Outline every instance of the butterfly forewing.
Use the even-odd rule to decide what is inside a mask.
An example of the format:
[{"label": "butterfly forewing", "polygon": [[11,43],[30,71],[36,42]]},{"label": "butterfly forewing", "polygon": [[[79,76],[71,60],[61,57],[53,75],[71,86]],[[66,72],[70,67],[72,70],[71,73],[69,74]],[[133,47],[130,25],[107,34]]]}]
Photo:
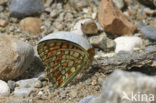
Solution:
[{"label": "butterfly forewing", "polygon": [[88,68],[90,61],[88,60],[89,56],[89,55],[86,50],[85,50],[78,45],[67,41],[59,40],[49,40],[51,41],[46,41],[39,43],[38,50],[40,56],[46,68],[45,71],[49,80],[53,83],[54,87],[62,87],[68,84],[82,69]]}]

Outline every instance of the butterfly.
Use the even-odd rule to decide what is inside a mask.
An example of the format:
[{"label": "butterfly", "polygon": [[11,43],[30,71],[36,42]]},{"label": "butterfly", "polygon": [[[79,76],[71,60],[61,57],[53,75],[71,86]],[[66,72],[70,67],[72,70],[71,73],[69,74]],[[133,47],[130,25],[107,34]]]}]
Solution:
[{"label": "butterfly", "polygon": [[85,70],[90,67],[94,58],[94,49],[85,38],[79,35],[69,32],[57,32],[49,35],[40,40],[39,45],[38,43],[37,50],[39,55],[45,66],[45,73],[47,76],[50,82],[52,82],[52,83],[55,88],[59,87],[63,87],[65,86],[74,79],[74,77],[82,71]]}]

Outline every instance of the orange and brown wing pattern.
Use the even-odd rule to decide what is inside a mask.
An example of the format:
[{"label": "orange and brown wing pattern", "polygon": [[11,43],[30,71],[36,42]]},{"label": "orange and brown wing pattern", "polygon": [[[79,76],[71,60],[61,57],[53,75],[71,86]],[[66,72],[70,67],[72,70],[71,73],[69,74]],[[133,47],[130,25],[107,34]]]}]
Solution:
[{"label": "orange and brown wing pattern", "polygon": [[54,87],[62,87],[67,85],[82,69],[88,68],[90,63],[91,63],[91,60],[89,60],[89,55],[87,51],[82,48],[78,45],[67,41],[59,40],[48,40],[50,41],[46,41],[39,43],[38,50],[38,52],[46,68],[45,71],[47,76],[52,83],[53,83]]}]

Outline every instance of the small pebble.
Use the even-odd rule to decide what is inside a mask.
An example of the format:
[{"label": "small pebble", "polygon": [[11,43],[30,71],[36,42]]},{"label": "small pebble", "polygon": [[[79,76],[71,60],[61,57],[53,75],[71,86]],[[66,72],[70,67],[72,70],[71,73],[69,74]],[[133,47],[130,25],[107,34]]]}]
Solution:
[{"label": "small pebble", "polygon": [[41,81],[39,80],[38,80],[34,83],[34,87],[37,88],[42,88],[42,86],[43,86]]},{"label": "small pebble", "polygon": [[6,20],[0,19],[0,27],[5,27],[8,23]]},{"label": "small pebble", "polygon": [[8,85],[10,89],[10,90],[14,90],[14,89],[16,86],[16,82],[15,82],[11,80],[8,81]]},{"label": "small pebble", "polygon": [[10,95],[10,89],[8,85],[5,81],[0,80],[0,97],[6,97]]}]

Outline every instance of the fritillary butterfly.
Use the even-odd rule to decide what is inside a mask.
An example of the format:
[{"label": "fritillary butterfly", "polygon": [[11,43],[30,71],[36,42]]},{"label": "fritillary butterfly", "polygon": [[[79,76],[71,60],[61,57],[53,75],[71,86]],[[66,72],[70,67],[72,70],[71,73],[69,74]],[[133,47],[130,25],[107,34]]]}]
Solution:
[{"label": "fritillary butterfly", "polygon": [[38,47],[37,49],[41,59],[42,59],[43,63],[45,66],[45,72],[47,76],[54,86],[55,88],[59,87],[63,87],[67,85],[70,81],[72,81],[75,76],[83,70],[89,68],[92,62],[94,54],[94,50],[91,46],[86,39],[79,35],[73,33],[67,32],[58,32],[49,35],[45,37],[39,42]]}]

